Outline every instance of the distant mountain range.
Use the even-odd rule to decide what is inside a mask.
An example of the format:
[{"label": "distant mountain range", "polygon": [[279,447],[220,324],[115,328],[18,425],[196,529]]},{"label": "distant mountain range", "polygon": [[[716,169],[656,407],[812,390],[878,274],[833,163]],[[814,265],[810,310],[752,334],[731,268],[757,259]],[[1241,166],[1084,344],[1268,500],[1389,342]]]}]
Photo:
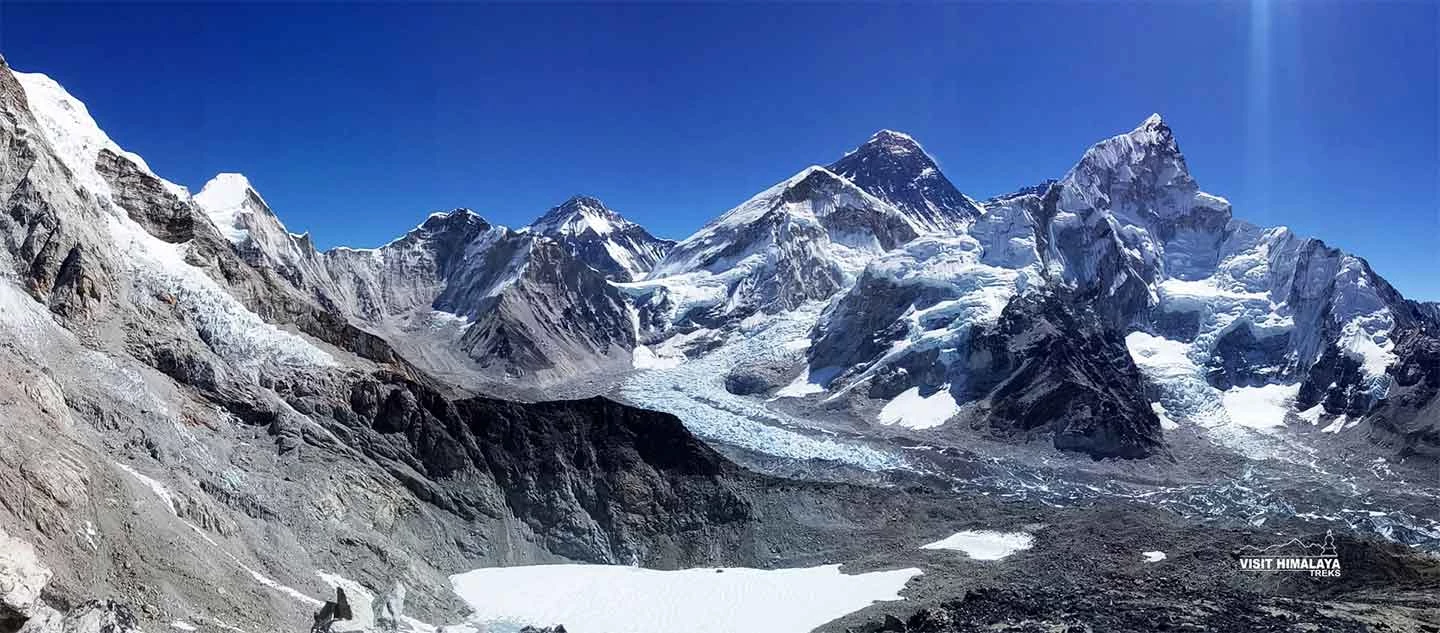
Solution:
[{"label": "distant mountain range", "polygon": [[[671,365],[706,354],[721,333],[737,333],[746,320],[811,318],[804,371],[817,379],[806,401],[863,398],[891,411],[872,416],[872,423],[930,427],[948,421],[987,427],[1000,436],[1046,434],[1059,446],[1104,456],[1146,457],[1164,446],[1161,417],[1264,427],[1283,424],[1288,413],[1335,433],[1369,420],[1382,440],[1418,450],[1434,450],[1434,381],[1403,369],[1419,364],[1435,343],[1434,307],[1404,299],[1361,259],[1282,228],[1264,229],[1233,218],[1228,201],[1198,189],[1169,126],[1156,114],[1132,131],[1097,143],[1061,178],[980,203],[961,193],[917,142],[903,133],[884,130],[827,167],[811,166],[724,213],[678,244],[657,238],[594,198],[577,195],[518,231],[490,224],[468,209],[437,214],[383,248],[316,251],[305,236],[291,235],[241,175],[219,175],[193,199],[251,266],[272,271],[298,291],[401,350],[413,362],[460,385],[496,390],[513,377],[542,384],[608,379],[659,352]],[[1229,403],[1261,402],[1264,414],[1232,411]],[[772,395],[792,378],[750,388]],[[690,345],[701,331],[709,343]]]}]

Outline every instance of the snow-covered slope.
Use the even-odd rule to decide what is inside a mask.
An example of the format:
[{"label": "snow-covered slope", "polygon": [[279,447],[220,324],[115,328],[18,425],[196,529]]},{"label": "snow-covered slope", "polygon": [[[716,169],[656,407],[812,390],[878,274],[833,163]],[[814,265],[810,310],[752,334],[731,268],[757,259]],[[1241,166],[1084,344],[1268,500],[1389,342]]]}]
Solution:
[{"label": "snow-covered slope", "polygon": [[576,258],[615,281],[632,281],[645,276],[674,245],[673,241],[656,238],[643,228],[605,206],[600,200],[585,196],[577,196],[552,209],[529,226],[529,231],[555,240]]},{"label": "snow-covered slope", "polygon": [[826,169],[815,165],[757,195],[713,221],[674,247],[657,265],[645,282],[632,286],[648,323],[714,323],[755,314],[789,311],[808,301],[825,300],[850,284],[869,260],[914,238],[919,232],[915,224],[894,208]]},{"label": "snow-covered slope", "polygon": [[[96,163],[101,152],[108,151],[124,158],[149,175],[154,175],[147,164],[136,154],[122,150],[97,124],[84,104],[70,95],[60,84],[42,73],[16,72],[11,73],[25,91],[31,112],[45,137],[55,150],[55,155],[68,169],[78,184],[96,194],[108,193],[108,185],[97,172]],[[176,197],[187,198],[189,193],[183,186],[161,180],[167,189]]]}]

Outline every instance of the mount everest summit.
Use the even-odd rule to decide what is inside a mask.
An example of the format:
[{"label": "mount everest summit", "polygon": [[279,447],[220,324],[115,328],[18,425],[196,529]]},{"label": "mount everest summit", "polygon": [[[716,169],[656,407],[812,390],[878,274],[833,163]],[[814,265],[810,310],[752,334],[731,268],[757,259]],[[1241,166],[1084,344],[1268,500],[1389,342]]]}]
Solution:
[{"label": "mount everest summit", "polygon": [[[383,247],[318,250],[308,235],[293,234],[244,175],[221,173],[192,195],[110,140],[80,103],[46,75],[14,72],[0,60],[0,270],[0,421],[0,631],[295,630],[338,587],[382,612],[351,630],[440,630],[434,625],[466,621],[463,571],[564,561],[677,569],[703,567],[804,568],[845,562],[859,571],[913,564],[906,602],[863,603],[824,630],[966,630],[989,612],[1063,618],[1029,602],[1062,582],[1037,554],[1105,532],[1110,544],[1075,553],[1100,570],[1151,578],[1138,559],[1143,537],[1170,537],[1177,547],[1238,547],[1259,526],[1339,526],[1357,535],[1342,545],[1389,564],[1418,596],[1434,585],[1412,548],[1440,548],[1431,474],[1440,448],[1440,325],[1433,305],[1406,300],[1360,258],[1286,230],[1249,225],[1192,179],[1172,129],[1157,115],[1084,151],[1067,174],[984,202],[968,197],[909,135],[883,130],[828,166],[807,166],[677,241],[658,238],[593,197],[575,196],[513,230],[466,208],[434,213]],[[1037,550],[982,574],[920,551],[918,545],[970,527],[1033,532]],[[1231,586],[1168,584],[1154,604],[1193,619],[1182,606],[1197,591],[1229,606],[1259,602],[1324,627],[1342,616],[1294,606],[1292,593],[1234,579]],[[1425,621],[1373,595],[1376,580],[1359,573],[1342,598]],[[1266,628],[1270,614],[1226,610],[1204,626]],[[1211,549],[1167,558],[1200,576]],[[1200,523],[1220,545],[1182,545]],[[864,629],[899,614],[914,628]],[[1112,528],[1116,516],[1129,516],[1149,532]],[[1121,593],[1124,584],[1109,576],[1085,582]],[[1122,610],[1118,631],[1150,616]],[[1069,604],[1069,612],[1103,613],[1100,603]],[[1120,545],[1136,550],[1131,566],[1116,564]],[[972,592],[967,583],[981,575],[997,585]]]}]

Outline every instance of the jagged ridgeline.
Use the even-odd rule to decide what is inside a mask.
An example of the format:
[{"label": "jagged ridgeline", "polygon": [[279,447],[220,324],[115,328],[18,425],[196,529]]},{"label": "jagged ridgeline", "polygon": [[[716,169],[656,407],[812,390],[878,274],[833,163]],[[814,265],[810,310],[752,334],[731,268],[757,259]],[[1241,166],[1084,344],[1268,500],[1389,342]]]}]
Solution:
[{"label": "jagged ridgeline", "polygon": [[[1229,202],[1199,190],[1168,126],[1158,116],[1090,148],[1062,178],[982,202],[966,196],[912,137],[885,130],[828,166],[807,166],[677,242],[658,238],[593,197],[575,196],[516,231],[466,209],[435,213],[382,247],[322,249],[287,228],[245,176],[221,173],[193,195],[111,141],[81,104],[48,76],[14,71],[0,59],[0,600],[0,631],[64,633],[174,629],[261,631],[438,630],[425,622],[462,622],[471,608],[451,589],[455,575],[480,568],[570,561],[669,569],[703,566],[795,567],[846,562],[863,571],[914,563],[920,540],[980,520],[1024,526],[1110,520],[1066,503],[1131,503],[1114,482],[1132,466],[1187,482],[1216,476],[1187,468],[1181,448],[1230,466],[1280,463],[1299,447],[1338,446],[1369,458],[1433,459],[1440,444],[1440,343],[1435,306],[1406,300],[1359,258],[1310,239],[1232,219]],[[1210,497],[1191,490],[1147,498],[1156,533],[1183,533],[1189,520],[1298,514],[1294,504],[1225,489]],[[1361,527],[1421,546],[1431,534],[1408,497],[1386,523]],[[924,576],[942,596],[955,569],[942,562]],[[1005,591],[989,597],[1023,611]]]}]

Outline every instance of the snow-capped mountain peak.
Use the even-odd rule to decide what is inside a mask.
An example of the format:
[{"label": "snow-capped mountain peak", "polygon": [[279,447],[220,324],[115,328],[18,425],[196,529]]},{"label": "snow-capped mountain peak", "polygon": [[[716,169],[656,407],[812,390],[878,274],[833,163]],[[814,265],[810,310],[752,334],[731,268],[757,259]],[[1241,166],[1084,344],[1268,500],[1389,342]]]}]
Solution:
[{"label": "snow-capped mountain peak", "polygon": [[240,217],[242,213],[258,211],[265,213],[271,213],[268,205],[254,188],[246,176],[239,173],[220,173],[207,182],[193,199],[208,216],[225,237],[236,244],[242,241],[248,236],[248,231]]},{"label": "snow-capped mountain peak", "polygon": [[471,224],[488,224],[485,218],[478,213],[468,208],[457,208],[447,211],[439,211],[433,212],[413,231],[428,230],[434,230],[449,226],[457,226]]},{"label": "snow-capped mountain peak", "polygon": [[917,153],[932,161],[929,156],[912,136],[906,133],[887,129],[883,129],[876,132],[861,146],[847,154],[863,151],[881,151],[899,156],[909,156]]},{"label": "snow-capped mountain peak", "polygon": [[577,235],[590,231],[597,235],[603,236],[632,224],[604,205],[602,201],[589,196],[577,195],[551,210],[531,224],[530,230],[543,235]]},{"label": "snow-capped mountain peak", "polygon": [[950,232],[965,226],[981,213],[979,207],[955,187],[940,170],[938,164],[910,135],[890,130],[879,130],[866,142],[828,167],[831,171],[849,180],[862,189],[897,208],[919,227],[928,232]]},{"label": "snow-capped mountain peak", "polygon": [[772,186],[725,213],[676,246],[652,271],[646,291],[668,284],[658,295],[648,294],[644,304],[656,306],[668,323],[698,322],[714,323],[745,318],[751,314],[790,311],[809,301],[827,299],[851,283],[869,260],[915,238],[922,230],[904,213],[825,167],[812,166]]},{"label": "snow-capped mountain peak", "polygon": [[615,281],[631,281],[645,276],[675,243],[656,238],[641,226],[628,220],[596,198],[582,195],[577,195],[549,211],[523,230],[557,241],[576,258]]}]

